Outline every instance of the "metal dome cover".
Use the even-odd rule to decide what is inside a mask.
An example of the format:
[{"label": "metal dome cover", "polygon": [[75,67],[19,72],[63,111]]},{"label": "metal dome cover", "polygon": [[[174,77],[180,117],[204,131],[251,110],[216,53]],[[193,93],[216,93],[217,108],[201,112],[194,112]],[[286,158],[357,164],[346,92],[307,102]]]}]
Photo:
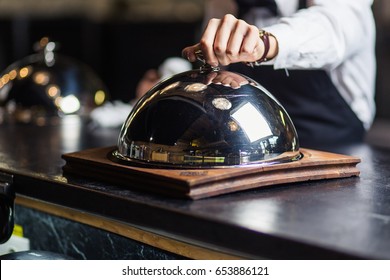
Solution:
[{"label": "metal dome cover", "polygon": [[0,73],[0,123],[5,122],[12,122],[33,123],[41,125],[57,122],[58,117],[70,115],[88,116],[93,109],[103,104],[108,98],[108,90],[102,81],[94,71],[87,65],[82,62],[70,57],[55,52],[57,45],[44,36],[36,45],[36,52],[15,62],[10,65]]},{"label": "metal dome cover", "polygon": [[204,65],[200,69],[184,72],[173,76],[160,82],[143,96],[134,107],[123,125],[118,139],[117,148],[113,153],[111,158],[122,163],[141,166],[177,168],[200,168],[250,166],[254,164],[272,164],[292,161],[300,159],[299,144],[297,132],[287,112],[274,96],[258,83],[252,79],[240,74]]}]

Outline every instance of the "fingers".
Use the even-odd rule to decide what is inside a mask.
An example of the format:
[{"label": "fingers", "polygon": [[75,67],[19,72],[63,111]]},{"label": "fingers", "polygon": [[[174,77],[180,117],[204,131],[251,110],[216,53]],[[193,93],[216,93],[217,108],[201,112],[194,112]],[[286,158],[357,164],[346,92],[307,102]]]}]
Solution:
[{"label": "fingers", "polygon": [[186,59],[191,62],[195,62],[197,59],[196,55],[196,51],[200,50],[200,45],[198,44],[195,45],[187,47],[182,50],[182,57]]},{"label": "fingers", "polygon": [[244,38],[243,36],[241,47],[239,53],[239,61],[244,62],[250,62],[258,60],[262,55],[264,51],[264,45],[259,36],[259,31],[257,27],[252,25],[248,25],[245,31],[246,32]]},{"label": "fingers", "polygon": [[214,73],[213,78],[211,82],[215,84],[219,84],[236,89],[241,87],[243,85],[248,84],[248,80],[242,76],[234,73],[232,72],[222,71],[218,71],[220,72],[212,72]]},{"label": "fingers", "polygon": [[256,27],[248,24],[244,21],[236,18],[232,16],[225,16],[221,23],[221,24],[214,42],[214,50],[217,55],[218,59],[221,64],[226,65],[233,63],[245,61],[246,57],[252,53],[254,48],[256,44],[256,40],[258,36],[256,32],[252,32],[257,29]]},{"label": "fingers", "polygon": [[200,48],[207,63],[212,66],[218,66],[218,55],[222,50],[218,49],[222,44],[217,41],[217,44],[215,45],[217,38],[223,42],[229,40],[225,38],[230,35],[222,33],[226,28],[222,25],[221,27],[221,20],[217,19],[211,19],[208,24],[206,28],[200,41]]},{"label": "fingers", "polygon": [[206,85],[210,85],[211,83],[215,83],[215,79],[218,77],[218,73],[216,72],[210,72],[206,77],[205,85],[206,83]]},{"label": "fingers", "polygon": [[257,27],[248,24],[244,21],[236,18],[232,15],[227,15],[220,19],[214,19],[210,20],[205,30],[199,43],[195,45],[188,47],[183,50],[183,56],[193,63],[196,59],[195,51],[201,50],[205,61],[212,66],[225,65],[238,62],[256,61],[262,55],[264,47],[259,37]]}]

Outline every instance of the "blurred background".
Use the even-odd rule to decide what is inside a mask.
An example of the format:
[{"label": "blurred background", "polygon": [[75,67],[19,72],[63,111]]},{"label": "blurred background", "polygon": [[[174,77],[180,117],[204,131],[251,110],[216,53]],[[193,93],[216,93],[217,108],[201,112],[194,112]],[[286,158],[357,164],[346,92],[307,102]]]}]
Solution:
[{"label": "blurred background", "polygon": [[[0,0],[0,71],[10,64],[34,52],[33,44],[45,36],[60,44],[58,52],[79,59],[92,67],[108,87],[112,99],[119,99],[127,102],[133,98],[136,84],[147,69],[158,67],[167,56],[180,56],[182,48],[193,43],[199,33],[203,14],[203,0],[41,0]],[[376,101],[377,99],[377,118],[390,120],[390,111],[387,107],[390,102],[388,91],[390,86],[387,77],[390,72],[390,51],[388,46],[390,41],[390,1],[382,0],[376,0],[373,7],[377,25],[377,50],[378,68]]]},{"label": "blurred background", "polygon": [[167,56],[180,56],[182,48],[195,42],[195,34],[198,30],[203,13],[203,1],[199,0],[53,0],[0,0],[0,72],[11,63],[33,53],[33,45],[45,35],[59,44],[58,53],[73,57],[89,65],[99,76],[107,86],[112,99],[120,99],[125,102],[133,98],[136,85],[146,70],[158,67]]}]

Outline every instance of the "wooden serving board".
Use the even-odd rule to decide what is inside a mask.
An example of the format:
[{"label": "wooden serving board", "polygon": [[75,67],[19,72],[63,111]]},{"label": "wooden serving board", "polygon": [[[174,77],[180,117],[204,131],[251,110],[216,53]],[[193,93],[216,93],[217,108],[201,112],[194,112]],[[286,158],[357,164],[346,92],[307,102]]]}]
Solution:
[{"label": "wooden serving board", "polygon": [[177,197],[197,199],[250,189],[281,184],[313,180],[317,180],[359,176],[360,173],[356,166],[360,162],[360,158],[339,154],[307,149],[300,150],[303,155],[301,160],[287,163],[229,168],[193,169],[167,169],[130,166],[111,161],[109,157],[116,147],[106,147],[85,150],[62,155],[66,162],[63,168],[64,173],[93,178],[125,187]]}]

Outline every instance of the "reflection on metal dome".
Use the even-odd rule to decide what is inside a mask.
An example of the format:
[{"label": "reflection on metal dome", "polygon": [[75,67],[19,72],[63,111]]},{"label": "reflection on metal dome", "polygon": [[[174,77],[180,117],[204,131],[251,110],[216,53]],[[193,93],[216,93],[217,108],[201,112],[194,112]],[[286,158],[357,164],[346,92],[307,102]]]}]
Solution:
[{"label": "reflection on metal dome", "polygon": [[186,72],[175,75],[159,83],[153,88],[136,104],[123,125],[119,136],[117,150],[111,155],[111,159],[121,163],[148,167],[179,168],[201,168],[247,166],[255,164],[272,164],[297,160],[301,157],[298,138],[295,128],[289,116],[281,104],[264,88],[253,80],[240,74],[209,67],[205,65],[200,69]]},{"label": "reflection on metal dome", "polygon": [[86,65],[72,58],[55,53],[56,44],[44,36],[37,45],[37,52],[23,59],[12,64],[3,71],[0,75],[0,123],[5,122],[14,122],[33,123],[43,125],[57,121],[61,117],[68,115],[88,116],[91,110],[103,104],[108,98],[106,87],[94,72]]}]

